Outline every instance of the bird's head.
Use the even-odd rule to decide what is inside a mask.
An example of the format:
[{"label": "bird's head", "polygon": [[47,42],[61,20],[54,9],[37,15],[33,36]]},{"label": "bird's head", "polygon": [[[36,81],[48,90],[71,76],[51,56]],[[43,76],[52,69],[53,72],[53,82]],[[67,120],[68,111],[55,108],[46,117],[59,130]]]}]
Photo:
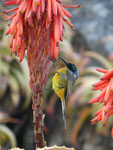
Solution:
[{"label": "bird's head", "polygon": [[68,69],[72,71],[76,76],[77,79],[78,77],[78,70],[75,64],[70,63],[65,60],[59,56],[58,58],[62,60],[66,65]]}]

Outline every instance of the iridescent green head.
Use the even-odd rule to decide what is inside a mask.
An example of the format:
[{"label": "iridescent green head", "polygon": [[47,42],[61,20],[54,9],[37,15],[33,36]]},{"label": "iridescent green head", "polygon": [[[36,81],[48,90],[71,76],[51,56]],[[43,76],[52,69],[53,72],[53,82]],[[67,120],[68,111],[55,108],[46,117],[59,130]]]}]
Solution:
[{"label": "iridescent green head", "polygon": [[75,64],[70,63],[65,60],[59,56],[58,58],[62,60],[66,65],[69,70],[71,70],[75,75],[76,73],[76,78],[78,78],[78,70]]}]

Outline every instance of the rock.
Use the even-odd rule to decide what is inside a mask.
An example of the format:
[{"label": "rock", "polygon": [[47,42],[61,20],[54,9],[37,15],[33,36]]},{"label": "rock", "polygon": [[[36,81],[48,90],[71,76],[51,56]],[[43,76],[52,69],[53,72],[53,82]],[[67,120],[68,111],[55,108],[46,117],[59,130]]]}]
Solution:
[{"label": "rock", "polygon": [[[103,37],[108,36],[113,34],[113,18],[112,20],[113,14],[113,1],[111,0],[108,1],[104,0],[76,0],[76,3],[82,5],[83,7],[84,8],[70,10],[73,16],[72,22],[75,26],[79,34],[76,34],[80,36],[81,36],[83,40],[87,43],[88,47],[85,46],[85,48],[102,53],[105,55],[113,50],[113,44],[112,40],[110,41],[106,41],[101,43],[100,41]],[[72,43],[75,43],[76,46],[76,41]]]}]

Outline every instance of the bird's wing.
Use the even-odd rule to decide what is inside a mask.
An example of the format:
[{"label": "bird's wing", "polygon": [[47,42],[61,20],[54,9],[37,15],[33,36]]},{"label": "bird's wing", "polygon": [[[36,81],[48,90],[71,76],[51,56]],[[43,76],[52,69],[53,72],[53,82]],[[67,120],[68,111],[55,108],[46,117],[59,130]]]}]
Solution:
[{"label": "bird's wing", "polygon": [[72,92],[72,89],[76,80],[76,76],[72,71],[68,70],[67,73],[67,89],[66,100],[67,100],[69,96]]},{"label": "bird's wing", "polygon": [[67,77],[64,73],[60,72],[55,72],[60,76],[58,77],[56,83],[57,81],[56,85],[61,89],[61,88],[65,88],[66,86]]},{"label": "bird's wing", "polygon": [[67,76],[62,72],[60,72],[56,71],[56,73],[60,76],[62,77],[60,78],[65,78],[63,79],[67,80]]}]

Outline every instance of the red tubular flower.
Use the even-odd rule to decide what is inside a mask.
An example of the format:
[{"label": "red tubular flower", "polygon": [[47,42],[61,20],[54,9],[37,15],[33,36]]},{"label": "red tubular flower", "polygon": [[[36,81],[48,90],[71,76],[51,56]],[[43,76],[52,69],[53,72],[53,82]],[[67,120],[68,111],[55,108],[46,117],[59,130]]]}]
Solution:
[{"label": "red tubular flower", "polygon": [[[100,79],[102,80],[98,82],[93,85],[94,88],[92,89],[96,91],[96,90],[100,90],[101,91],[100,95],[90,101],[89,103],[93,104],[94,103],[98,102],[103,103],[103,108],[102,108],[97,112],[95,114],[96,116],[93,120],[92,118],[92,122],[91,120],[92,124],[96,124],[98,121],[102,121],[103,125],[104,126],[105,126],[107,118],[107,117],[111,117],[109,116],[113,115],[113,69],[109,70],[99,69],[95,69],[99,72],[104,73],[104,76]],[[113,135],[113,128],[112,130],[112,137]]]},{"label": "red tubular flower", "polygon": [[18,5],[17,7],[9,10],[7,10],[3,13],[7,13],[14,12],[11,16],[7,16],[6,20],[11,20],[12,18],[12,21],[5,35],[12,34],[12,39],[10,43],[11,51],[11,53],[15,53],[19,58],[21,62],[22,61],[24,57],[25,53],[25,50],[27,50],[27,55],[28,65],[30,72],[30,86],[33,92],[33,103],[32,107],[33,111],[33,117],[35,137],[35,140],[37,147],[44,147],[45,143],[43,136],[43,122],[42,101],[43,91],[46,85],[47,77],[49,69],[49,67],[50,57],[56,59],[57,59],[59,50],[60,50],[59,41],[62,40],[64,26],[64,22],[68,24],[69,26],[73,28],[73,24],[68,20],[68,18],[72,18],[72,15],[64,8],[67,7],[76,8],[80,8],[80,6],[76,6],[64,5],[63,4],[60,0],[4,0],[6,5]]},{"label": "red tubular flower", "polygon": [[112,132],[111,135],[113,139],[113,126],[112,128]]},{"label": "red tubular flower", "polygon": [[18,5],[18,7],[8,10],[4,11],[4,13],[8,13],[13,12],[15,13],[11,15],[6,18],[6,20],[8,20],[13,19],[11,24],[8,29],[6,33],[6,35],[8,34],[12,34],[12,40],[10,44],[11,49],[11,53],[13,53],[17,54],[21,61],[23,60],[26,48],[27,33],[25,31],[24,25],[27,24],[31,25],[29,26],[34,26],[33,19],[34,15],[36,18],[37,23],[42,19],[45,14],[46,16],[45,20],[46,22],[46,30],[50,28],[50,38],[49,36],[50,42],[50,50],[51,58],[53,58],[57,59],[59,50],[60,49],[59,44],[59,40],[63,41],[62,40],[64,25],[63,21],[64,22],[67,23],[69,26],[73,28],[74,27],[68,19],[68,18],[72,18],[72,16],[68,11],[63,8],[67,7],[76,8],[80,8],[80,6],[76,6],[64,5],[63,4],[60,0],[5,0],[5,5]]}]

